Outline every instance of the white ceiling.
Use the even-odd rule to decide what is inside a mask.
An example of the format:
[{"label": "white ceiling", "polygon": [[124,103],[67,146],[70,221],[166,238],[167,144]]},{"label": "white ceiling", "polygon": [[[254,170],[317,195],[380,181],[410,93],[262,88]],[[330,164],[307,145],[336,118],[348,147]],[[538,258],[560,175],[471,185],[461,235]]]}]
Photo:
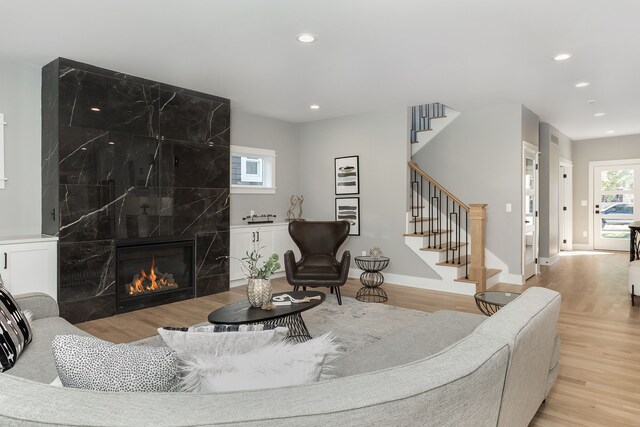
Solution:
[{"label": "white ceiling", "polygon": [[[440,101],[461,111],[499,102],[522,103],[575,140],[607,136],[607,130],[614,129],[616,135],[640,133],[640,0],[182,0],[20,0],[0,0],[0,59],[16,59],[41,66],[60,56],[233,99],[234,108],[293,122],[303,122],[399,106]],[[319,38],[314,44],[304,45],[295,40],[296,34],[309,31]],[[561,63],[550,60],[555,54],[568,51],[574,57]],[[592,86],[576,90],[574,83],[588,80]],[[307,108],[313,102],[322,106],[318,111]],[[596,119],[593,114],[602,111],[607,115]]]}]

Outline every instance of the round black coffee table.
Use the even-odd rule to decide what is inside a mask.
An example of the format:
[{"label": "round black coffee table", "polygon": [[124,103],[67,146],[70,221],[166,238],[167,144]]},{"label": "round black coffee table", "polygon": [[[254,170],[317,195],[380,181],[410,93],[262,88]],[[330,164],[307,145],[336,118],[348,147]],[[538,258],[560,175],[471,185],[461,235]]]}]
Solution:
[{"label": "round black coffee table", "polygon": [[487,291],[476,293],[474,297],[477,306],[483,314],[490,316],[496,312],[505,305],[512,301],[520,295],[520,293],[497,291]]},{"label": "round black coffee table", "polygon": [[210,313],[208,317],[209,322],[215,324],[249,324],[262,323],[285,327],[289,328],[288,341],[299,342],[304,342],[312,338],[302,318],[300,313],[320,305],[325,299],[325,294],[317,291],[293,291],[272,294],[276,296],[287,294],[296,299],[301,299],[305,297],[310,297],[319,296],[320,300],[312,300],[307,303],[293,303],[287,306],[277,306],[270,310],[263,310],[260,308],[251,307],[247,300],[240,301],[217,309]]}]

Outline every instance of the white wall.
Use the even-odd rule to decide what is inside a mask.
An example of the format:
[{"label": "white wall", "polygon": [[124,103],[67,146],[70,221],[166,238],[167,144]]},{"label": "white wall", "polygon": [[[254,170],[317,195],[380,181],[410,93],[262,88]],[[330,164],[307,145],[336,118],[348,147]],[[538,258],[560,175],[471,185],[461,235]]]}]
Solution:
[{"label": "white wall", "polygon": [[[276,184],[277,188],[275,194],[232,194],[230,200],[230,225],[244,224],[242,217],[248,216],[253,209],[256,214],[276,214],[275,222],[283,222],[286,218],[286,214],[290,206],[290,196],[299,194],[298,173],[298,128],[296,124],[251,114],[236,110],[232,108],[231,121],[231,144],[235,145],[276,150]],[[306,200],[302,207],[306,208]]]},{"label": "white wall", "polygon": [[587,231],[587,236],[592,233],[588,223],[589,208],[581,205],[581,200],[589,200],[588,165],[590,161],[596,161],[630,159],[640,159],[640,134],[624,136],[574,141],[572,145],[572,155],[574,180],[573,189],[573,244],[588,244],[588,237],[583,237],[583,232]]},{"label": "white wall", "polygon": [[335,220],[334,158],[359,154],[360,180],[361,236],[349,236],[343,248],[351,251],[352,256],[360,255],[363,251],[377,245],[392,260],[385,272],[417,277],[439,277],[404,244],[406,219],[408,178],[407,165],[408,158],[407,107],[401,106],[389,110],[308,123],[300,125],[300,149],[299,153],[300,191],[305,197],[305,218],[317,220]]},{"label": "white wall", "polygon": [[41,226],[41,114],[40,110],[41,80],[41,72],[40,67],[13,61],[0,60],[0,112],[4,112],[7,125],[5,129],[5,172],[8,179],[5,189],[0,191],[0,236],[35,234],[40,234]]},{"label": "white wall", "polygon": [[[414,160],[429,174],[465,203],[487,203],[487,228],[486,232],[487,248],[508,266],[508,273],[518,275],[522,274],[522,190],[521,186],[522,140],[525,136],[537,144],[537,132],[530,129],[524,130],[522,125],[525,112],[520,104],[490,105],[481,109],[461,112],[460,116],[433,139],[420,151],[414,156]],[[506,203],[512,204],[512,212],[506,212]],[[527,121],[533,118],[529,114]]]}]

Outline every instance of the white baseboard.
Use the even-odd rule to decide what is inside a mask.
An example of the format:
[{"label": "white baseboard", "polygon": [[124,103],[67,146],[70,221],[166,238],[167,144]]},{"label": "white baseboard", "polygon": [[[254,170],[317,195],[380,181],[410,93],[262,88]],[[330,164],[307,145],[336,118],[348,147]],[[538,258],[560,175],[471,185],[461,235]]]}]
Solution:
[{"label": "white baseboard", "polygon": [[522,286],[524,284],[525,280],[522,275],[514,274],[503,271],[499,274],[500,276],[500,283],[518,285]]},{"label": "white baseboard", "polygon": [[[476,292],[474,284],[468,283],[426,278],[412,276],[408,276],[382,272],[385,279],[385,283],[422,289],[466,295],[474,295]],[[362,272],[360,269],[353,268],[349,270],[349,277],[358,280]]]},{"label": "white baseboard", "polygon": [[545,265],[552,265],[559,261],[560,257],[559,254],[557,254],[549,258],[542,258],[544,257],[539,258],[540,262],[540,264]]},{"label": "white baseboard", "polygon": [[588,244],[578,244],[574,243],[573,246],[573,250],[593,250],[593,246]]},{"label": "white baseboard", "polygon": [[[242,286],[247,285],[247,279],[243,277],[243,278],[240,279],[230,280],[230,288],[233,288]],[[285,277],[286,273],[283,271],[281,272],[275,273],[270,277],[275,278]]]}]

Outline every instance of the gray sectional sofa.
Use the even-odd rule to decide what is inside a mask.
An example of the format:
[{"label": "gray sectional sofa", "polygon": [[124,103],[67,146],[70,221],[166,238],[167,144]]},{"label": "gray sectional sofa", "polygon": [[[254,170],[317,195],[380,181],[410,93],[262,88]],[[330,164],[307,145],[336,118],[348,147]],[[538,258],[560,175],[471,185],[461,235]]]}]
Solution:
[{"label": "gray sectional sofa", "polygon": [[[541,288],[532,288],[490,318],[472,317],[468,313],[440,312],[427,316],[421,336],[432,336],[439,344],[432,355],[428,350],[417,360],[401,347],[411,335],[394,334],[387,342],[379,342],[361,350],[375,356],[376,352],[399,355],[395,361],[403,364],[393,367],[393,357],[375,358],[386,361],[381,366],[369,365],[378,370],[349,375],[309,385],[254,391],[208,394],[178,393],[108,393],[56,387],[48,385],[57,375],[50,348],[51,341],[56,334],[67,333],[86,334],[59,317],[56,302],[41,293],[17,296],[20,306],[35,313],[33,324],[34,340],[11,370],[0,374],[0,426],[58,425],[95,426],[190,426],[223,425],[278,426],[324,426],[329,425],[352,426],[382,425],[397,426],[494,426],[515,427],[528,425],[556,379],[559,345],[556,326],[560,308],[560,294]],[[342,369],[353,366],[358,354],[345,356]],[[442,327],[443,318],[451,327]]]}]

